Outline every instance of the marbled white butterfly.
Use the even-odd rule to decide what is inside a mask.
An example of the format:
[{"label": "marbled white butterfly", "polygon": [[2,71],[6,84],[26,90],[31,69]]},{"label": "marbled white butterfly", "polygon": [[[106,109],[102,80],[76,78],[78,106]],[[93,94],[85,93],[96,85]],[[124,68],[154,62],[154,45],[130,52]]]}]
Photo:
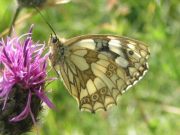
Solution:
[{"label": "marbled white butterfly", "polygon": [[112,35],[86,35],[73,38],[64,42],[59,40],[56,36],[50,38],[50,49],[51,53],[50,57],[51,65],[58,71],[60,71],[59,75],[60,75],[63,82],[69,92],[77,101],[81,110],[89,111],[93,113],[100,109],[107,110],[108,107],[113,104],[117,104],[118,97],[124,93],[128,89],[142,78],[148,69],[148,65],[147,60],[150,54],[148,47],[143,43],[139,41],[125,37],[116,36]]}]

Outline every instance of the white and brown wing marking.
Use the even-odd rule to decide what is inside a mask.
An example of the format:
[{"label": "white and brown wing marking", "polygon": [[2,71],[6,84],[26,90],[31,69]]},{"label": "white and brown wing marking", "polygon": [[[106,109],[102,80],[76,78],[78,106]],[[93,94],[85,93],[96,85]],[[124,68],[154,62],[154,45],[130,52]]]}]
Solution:
[{"label": "white and brown wing marking", "polygon": [[64,65],[61,68],[61,75],[67,88],[72,96],[76,98],[79,104],[79,108],[83,110],[92,111],[90,112],[95,112],[100,109],[106,110],[111,104],[116,104],[117,99],[118,95],[122,94],[122,90],[127,88],[126,87],[128,86],[126,81],[127,79],[126,73],[123,68],[119,67],[118,66],[118,65],[105,55],[89,49],[82,49],[84,48],[80,49],[73,50],[71,54],[69,59],[65,61]]},{"label": "white and brown wing marking", "polygon": [[73,38],[69,40],[64,44],[71,47],[68,47],[72,49],[79,47],[81,47],[93,50],[93,51],[97,51],[98,53],[103,54],[109,58],[114,62],[126,72],[126,76],[128,79],[128,88],[124,89],[122,93],[136,83],[144,76],[148,69],[148,65],[147,60],[150,54],[148,46],[142,42],[132,39],[126,37],[122,37],[110,35],[89,35],[85,36],[82,36]]},{"label": "white and brown wing marking", "polygon": [[108,35],[87,35],[73,38],[67,41],[63,44],[64,48],[68,48],[64,55],[63,54],[64,58],[60,68],[61,76],[63,80],[65,85],[69,92],[77,101],[81,110],[86,110],[91,112],[95,112],[100,109],[107,110],[108,107],[113,104],[116,104],[119,95],[120,95],[142,78],[146,72],[148,68],[147,60],[150,53],[147,46],[143,43],[135,40],[123,37]]}]

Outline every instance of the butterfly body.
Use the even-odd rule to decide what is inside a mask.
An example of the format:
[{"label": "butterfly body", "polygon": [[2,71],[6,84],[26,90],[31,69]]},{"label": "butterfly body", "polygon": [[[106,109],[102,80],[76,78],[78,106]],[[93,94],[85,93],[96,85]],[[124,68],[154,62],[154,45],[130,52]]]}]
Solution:
[{"label": "butterfly body", "polygon": [[85,110],[95,112],[101,109],[106,110],[111,105],[117,103],[117,98],[129,88],[142,78],[146,72],[148,68],[147,60],[149,55],[149,51],[147,46],[143,43],[129,38],[116,36],[112,35],[87,35],[73,38],[62,43],[58,38],[51,38],[50,45],[51,51],[51,55],[50,59],[53,67],[58,66],[60,71],[60,75],[65,85],[69,92],[77,101],[81,110]]}]

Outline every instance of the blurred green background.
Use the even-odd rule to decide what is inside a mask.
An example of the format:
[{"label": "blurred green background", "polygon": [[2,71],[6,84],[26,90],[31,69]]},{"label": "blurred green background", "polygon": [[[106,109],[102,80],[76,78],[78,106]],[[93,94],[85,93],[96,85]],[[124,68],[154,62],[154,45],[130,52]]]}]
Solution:
[{"label": "blurred green background", "polygon": [[[61,38],[68,38],[84,34],[112,34],[130,37],[143,41],[149,45],[151,51],[151,55],[149,59],[150,70],[141,81],[122,96],[118,102],[118,105],[111,108],[106,112],[100,112],[93,114],[86,112],[80,112],[76,102],[68,93],[68,92],[60,81],[56,81],[49,85],[48,90],[53,90],[49,95],[54,103],[58,107],[59,112],[48,109],[43,110],[39,127],[41,135],[143,135],[180,135],[180,0],[91,0],[87,1],[79,0],[73,0],[69,3],[64,5],[59,5],[51,7],[46,6],[41,12],[52,26]],[[38,13],[36,13],[34,9],[23,9],[18,18],[18,23],[15,28],[15,29],[19,35],[27,32],[31,24],[35,24],[33,37],[35,41],[46,42],[48,41],[51,31]],[[8,28],[17,7],[16,0],[1,0],[0,9],[0,34],[7,28]],[[33,132],[26,134],[29,135],[33,135],[37,133],[33,129]],[[33,14],[29,18],[25,18],[28,14]],[[55,76],[55,73],[50,73],[50,76]]]}]

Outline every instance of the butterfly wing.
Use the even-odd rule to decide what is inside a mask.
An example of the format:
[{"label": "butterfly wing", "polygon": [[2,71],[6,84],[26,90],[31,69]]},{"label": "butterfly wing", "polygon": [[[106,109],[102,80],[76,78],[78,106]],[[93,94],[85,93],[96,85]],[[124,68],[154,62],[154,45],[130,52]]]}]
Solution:
[{"label": "butterfly wing", "polygon": [[83,110],[87,110],[92,112],[96,112],[97,110],[102,109],[106,110],[111,104],[116,104],[118,96],[139,80],[144,75],[148,68],[147,63],[147,59],[149,55],[148,49],[146,45],[137,41],[127,38],[108,35],[92,35],[86,36],[77,37],[65,42],[65,46],[68,46],[70,54],[64,61],[63,65],[60,69],[62,78],[70,94],[76,99],[79,104],[79,108]]},{"label": "butterfly wing", "polygon": [[64,44],[71,47],[68,47],[74,49],[77,47],[81,47],[93,50],[105,55],[113,61],[119,66],[117,67],[122,67],[125,71],[129,81],[129,87],[130,87],[138,81],[146,73],[148,69],[148,65],[147,60],[150,54],[148,46],[144,43],[136,40],[125,37],[116,36],[108,35],[85,35],[87,36],[82,36],[73,38],[69,40]]},{"label": "butterfly wing", "polygon": [[83,110],[87,110],[93,112],[98,111],[96,110],[102,109],[106,110],[111,104],[116,104],[117,98],[119,94],[122,94],[122,90],[126,88],[127,87],[126,80],[126,74],[122,68],[117,66],[117,64],[115,63],[109,58],[103,54],[99,54],[98,52],[88,49],[80,48],[72,51],[70,56],[68,60],[65,60],[65,61],[63,65],[60,69],[61,73],[61,75],[67,88],[72,96],[75,97],[79,104],[79,108]]}]

